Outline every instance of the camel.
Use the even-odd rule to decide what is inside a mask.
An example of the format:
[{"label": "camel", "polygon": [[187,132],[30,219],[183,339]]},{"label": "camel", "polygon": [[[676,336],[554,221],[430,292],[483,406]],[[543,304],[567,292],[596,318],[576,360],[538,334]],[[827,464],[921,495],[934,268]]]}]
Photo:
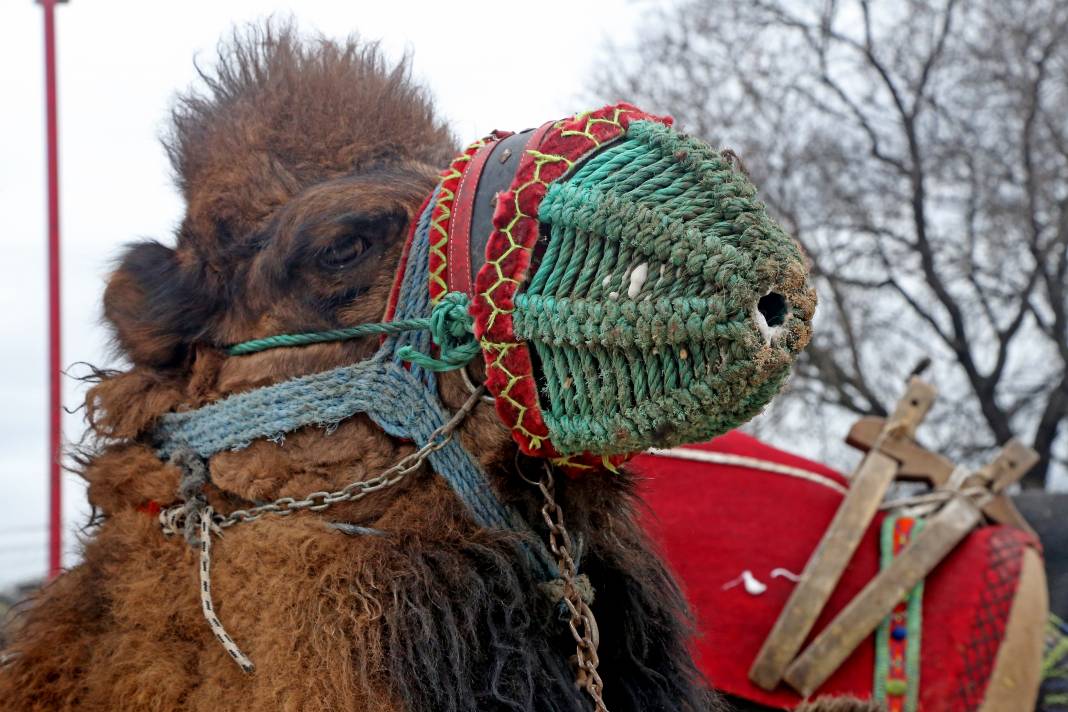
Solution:
[{"label": "camel", "polygon": [[[105,289],[104,314],[127,368],[99,373],[85,400],[92,445],[77,458],[97,518],[85,534],[82,561],[45,586],[23,616],[0,671],[0,696],[8,710],[412,710],[591,710],[568,659],[576,650],[558,609],[516,549],[521,533],[477,527],[452,489],[425,466],[393,487],[324,511],[262,518],[212,535],[210,584],[214,612],[255,672],[241,670],[204,620],[197,572],[202,559],[181,535],[164,536],[158,514],[174,504],[185,477],[175,460],[160,459],[149,434],[165,414],[190,411],[236,394],[366,359],[378,347],[378,338],[354,339],[231,357],[220,346],[267,336],[381,321],[409,226],[457,147],[426,92],[410,80],[406,63],[390,64],[374,44],[301,38],[293,28],[276,26],[236,34],[201,88],[178,99],[165,143],[186,207],[173,248],[152,240],[127,246]],[[615,711],[728,709],[693,664],[690,615],[676,583],[639,526],[634,476],[625,469],[554,479],[567,527],[582,543],[582,569],[594,585],[604,707]],[[210,457],[203,497],[218,513],[312,492],[332,492],[385,470],[417,449],[359,414],[327,428],[309,427]],[[540,528],[542,495],[529,481],[541,467],[521,455],[489,405],[472,401],[461,374],[454,371],[439,378],[441,400],[449,409],[471,408],[456,435],[486,473],[502,501]],[[840,699],[824,709],[868,709]]]}]

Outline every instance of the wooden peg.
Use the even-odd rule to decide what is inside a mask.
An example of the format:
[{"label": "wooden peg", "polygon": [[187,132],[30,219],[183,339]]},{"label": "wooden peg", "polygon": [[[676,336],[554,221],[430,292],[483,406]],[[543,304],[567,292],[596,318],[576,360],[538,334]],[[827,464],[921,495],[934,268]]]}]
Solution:
[{"label": "wooden peg", "polygon": [[1032,468],[1039,462],[1040,458],[1036,451],[1014,438],[1004,444],[997,457],[988,465],[978,471],[975,479],[981,478],[989,482],[989,486],[992,492],[997,494],[1018,481]]},{"label": "wooden peg", "polygon": [[883,434],[886,439],[906,438],[910,439],[914,438],[916,430],[927,414],[932,406],[937,394],[937,390],[917,376],[912,376],[909,381],[905,393],[896,405],[889,422],[891,429]]},{"label": "wooden peg", "polygon": [[1028,447],[1015,438],[1002,445],[1001,454],[992,462],[989,469],[993,473],[991,489],[995,492],[1000,492],[1010,485],[1014,485],[1037,464],[1040,458],[1033,448]]},{"label": "wooden peg", "polygon": [[989,466],[992,482],[991,487],[994,497],[984,504],[982,509],[985,516],[991,521],[1017,527],[1037,538],[1037,535],[1009,497],[1003,493],[1008,486],[1015,483],[1037,464],[1040,458],[1037,452],[1015,439],[1011,439],[1003,446],[1000,456]]},{"label": "wooden peg", "polygon": [[[927,520],[923,528],[901,553],[866,586],[816,638],[810,646],[790,666],[785,675],[785,680],[803,696],[810,696],[879,624],[918,582],[927,576],[982,520],[982,512],[974,501],[961,496],[952,499],[936,514]],[[990,465],[965,481],[966,486],[986,482],[992,495],[1023,476],[1038,460],[1037,453],[1014,440],[1008,443]]]},{"label": "wooden peg", "polygon": [[[798,583],[764,643],[749,672],[750,679],[764,689],[771,690],[777,686],[790,662],[798,652],[852,557],[897,471],[897,461],[875,448],[868,453],[851,479],[849,489],[828,529],[807,564]],[[880,443],[891,437],[911,436],[930,408],[936,393],[935,389],[915,376],[876,441]]]}]

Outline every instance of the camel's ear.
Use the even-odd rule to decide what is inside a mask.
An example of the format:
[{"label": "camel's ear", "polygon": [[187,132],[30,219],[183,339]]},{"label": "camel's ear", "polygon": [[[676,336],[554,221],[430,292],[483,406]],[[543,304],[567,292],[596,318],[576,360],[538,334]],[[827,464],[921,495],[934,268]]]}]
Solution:
[{"label": "camel's ear", "polygon": [[212,311],[210,297],[203,292],[207,286],[198,276],[197,270],[181,265],[174,250],[154,241],[133,244],[126,251],[110,279],[104,295],[104,315],[113,327],[119,346],[134,364],[155,367],[176,366],[185,358],[192,344],[205,330]]}]

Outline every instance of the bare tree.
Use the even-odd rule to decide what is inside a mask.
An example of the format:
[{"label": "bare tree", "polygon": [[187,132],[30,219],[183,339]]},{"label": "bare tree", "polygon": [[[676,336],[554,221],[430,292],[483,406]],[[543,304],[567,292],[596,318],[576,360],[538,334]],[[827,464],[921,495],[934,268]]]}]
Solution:
[{"label": "bare tree", "polygon": [[1025,438],[1044,458],[1026,484],[1040,487],[1049,473],[1068,470],[1068,160],[1068,4],[1061,0],[903,0],[874,3],[866,0],[685,0],[649,12],[635,47],[609,47],[591,85],[602,98],[624,97],[683,118],[683,127],[737,150],[758,182],[769,208],[792,230],[810,255],[821,298],[816,337],[795,372],[782,413],[805,411],[806,418],[781,417],[780,426],[805,427],[813,413],[883,414],[901,389],[902,379],[923,356],[932,358],[943,403],[924,427],[936,447],[971,462],[1014,435]]}]

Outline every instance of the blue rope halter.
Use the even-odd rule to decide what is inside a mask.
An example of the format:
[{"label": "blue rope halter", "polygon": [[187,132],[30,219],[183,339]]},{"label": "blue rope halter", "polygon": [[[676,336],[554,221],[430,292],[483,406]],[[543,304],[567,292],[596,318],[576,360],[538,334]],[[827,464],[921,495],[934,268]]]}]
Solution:
[{"label": "blue rope halter", "polygon": [[[165,459],[181,448],[188,448],[203,459],[224,451],[241,449],[258,439],[276,439],[304,426],[316,425],[328,428],[358,413],[365,413],[390,436],[412,440],[418,447],[427,444],[433,432],[449,419],[438,396],[435,373],[410,357],[413,352],[429,353],[431,337],[427,330],[412,330],[391,335],[369,360],[297,378],[230,397],[196,410],[163,415],[155,432],[158,456]],[[479,463],[454,439],[428,457],[434,469],[452,487],[479,527],[511,530],[526,534],[523,545],[536,572],[546,581],[558,577],[555,561],[524,519],[498,499]],[[431,314],[428,285],[429,224],[431,211],[429,206],[419,218],[409,252],[394,319],[398,321],[425,319]],[[428,205],[435,205],[434,195]]]}]

